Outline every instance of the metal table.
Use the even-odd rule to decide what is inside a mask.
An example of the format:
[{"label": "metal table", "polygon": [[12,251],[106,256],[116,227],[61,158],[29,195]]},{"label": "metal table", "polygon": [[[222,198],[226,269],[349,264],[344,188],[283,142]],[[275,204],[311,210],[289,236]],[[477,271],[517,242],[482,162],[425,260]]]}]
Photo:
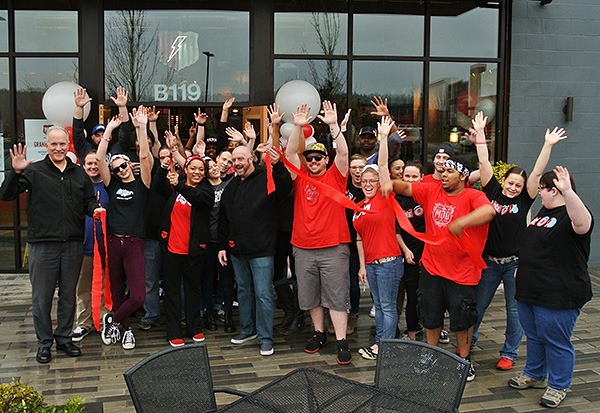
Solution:
[{"label": "metal table", "polygon": [[261,413],[265,412],[304,413],[372,412],[416,412],[421,413],[433,411],[419,402],[405,400],[393,394],[388,393],[373,386],[343,378],[314,368],[299,368],[281,377],[248,395],[217,411],[220,412]]}]

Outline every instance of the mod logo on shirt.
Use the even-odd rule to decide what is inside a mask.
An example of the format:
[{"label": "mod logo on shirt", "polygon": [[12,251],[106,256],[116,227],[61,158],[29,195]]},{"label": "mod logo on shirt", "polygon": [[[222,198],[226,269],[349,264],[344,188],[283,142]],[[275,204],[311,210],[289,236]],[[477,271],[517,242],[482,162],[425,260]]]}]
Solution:
[{"label": "mod logo on shirt", "polygon": [[116,195],[118,200],[127,200],[125,201],[131,200],[134,194],[134,192],[133,191],[122,188],[121,188],[116,191]]},{"label": "mod logo on shirt", "polygon": [[554,217],[551,218],[547,216],[543,216],[545,217],[537,217],[533,219],[529,226],[534,226],[547,228],[551,228],[555,226],[558,220]]},{"label": "mod logo on shirt", "polygon": [[185,198],[185,197],[180,194],[178,194],[178,196],[176,198],[176,202],[177,202],[183,205],[191,206],[191,205]]},{"label": "mod logo on shirt", "polygon": [[455,210],[456,206],[442,204],[438,203],[435,203],[433,208],[432,215],[433,220],[436,226],[441,227],[446,227],[452,220],[453,214]]},{"label": "mod logo on shirt", "polygon": [[316,202],[319,196],[319,192],[317,188],[311,184],[307,183],[304,188],[304,193],[305,191],[307,201],[311,203]]},{"label": "mod logo on shirt", "polygon": [[503,205],[494,200],[491,203],[497,214],[501,215],[510,214],[517,214],[519,211],[518,205],[516,204]]}]

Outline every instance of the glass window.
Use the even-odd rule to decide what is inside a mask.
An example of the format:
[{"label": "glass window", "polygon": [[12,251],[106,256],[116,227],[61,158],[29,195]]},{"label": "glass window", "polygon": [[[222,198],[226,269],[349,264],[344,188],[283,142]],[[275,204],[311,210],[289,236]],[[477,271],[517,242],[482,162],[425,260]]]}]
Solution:
[{"label": "glass window", "polygon": [[431,21],[431,37],[430,52],[432,56],[488,57],[498,57],[499,9],[474,8],[457,16],[432,16]]},{"label": "glass window", "polygon": [[347,75],[347,65],[346,61],[336,60],[293,60],[277,59],[275,62],[274,88],[276,90],[288,81],[299,79],[304,80],[312,84],[319,92],[321,101],[326,100],[330,100],[336,102],[339,110],[342,101],[344,106],[346,105]]},{"label": "glass window", "polygon": [[419,56],[423,56],[424,16],[370,14],[356,14],[354,17],[354,27],[353,34],[354,54],[359,55],[376,55],[389,56],[394,55]]},{"label": "glass window", "polygon": [[328,55],[342,55],[347,53],[347,15],[336,13],[315,13],[275,13],[274,46],[275,54],[305,54]]},{"label": "glass window", "polygon": [[113,94],[117,86],[125,86],[132,102],[175,102],[224,101],[231,96],[242,102],[249,99],[249,12],[178,10],[120,10],[105,12],[105,85],[106,99]]},{"label": "glass window", "polygon": [[15,13],[15,39],[17,52],[78,52],[78,32],[77,11],[45,11],[37,10],[33,11],[17,10]]},{"label": "glass window", "polygon": [[[2,268],[9,268],[14,270],[15,264],[14,238],[14,234],[13,230],[7,230],[0,230],[0,264]],[[5,213],[12,214],[12,203],[2,202],[0,206],[0,214],[4,215]]]},{"label": "glass window", "polygon": [[418,159],[421,152],[422,130],[422,99],[422,78],[423,64],[419,62],[388,62],[363,61],[353,63],[353,80],[352,123],[356,133],[363,125],[376,126],[378,120],[370,113],[373,109],[371,101],[375,95],[388,100],[388,110],[397,123],[399,128],[405,131],[407,138],[400,148],[396,148],[398,152],[390,155],[400,155],[407,159]]},{"label": "glass window", "polygon": [[0,10],[0,52],[8,52],[8,14],[7,10]]},{"label": "glass window", "polygon": [[[10,168],[10,158],[8,154],[8,150],[12,140],[10,129],[10,104],[9,83],[8,62],[8,58],[0,58],[0,140],[3,144],[2,149],[2,156],[0,156],[0,182],[3,180],[5,168]],[[2,224],[1,219],[0,224]]]},{"label": "glass window", "polygon": [[[437,145],[442,142],[449,142],[454,145],[457,154],[461,154],[475,166],[477,162],[476,149],[463,134],[471,127],[471,120],[477,112],[482,111],[488,118],[488,123],[485,131],[487,140],[493,145],[495,141],[497,89],[497,65],[488,63],[431,63],[428,117],[429,121],[428,144],[428,154],[432,153]],[[490,153],[494,154],[493,146]]]},{"label": "glass window", "polygon": [[[54,84],[61,81],[70,81],[78,83],[78,58],[16,58],[17,107],[17,137],[21,140],[27,138],[27,132],[33,130],[39,135],[45,118],[42,108],[42,99],[47,89]],[[28,158],[33,159],[39,159],[35,157],[36,150],[31,143],[28,147]],[[46,155],[44,148],[38,148],[40,154]]]}]

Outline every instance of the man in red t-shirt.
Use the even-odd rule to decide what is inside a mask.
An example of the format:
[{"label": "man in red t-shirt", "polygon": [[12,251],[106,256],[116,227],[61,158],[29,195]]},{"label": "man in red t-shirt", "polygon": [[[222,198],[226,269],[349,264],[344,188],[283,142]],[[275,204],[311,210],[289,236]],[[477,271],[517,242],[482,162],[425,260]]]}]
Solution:
[{"label": "man in red t-shirt", "polygon": [[[312,338],[305,347],[305,352],[314,353],[327,343],[327,332],[325,331],[324,308],[328,308],[335,330],[337,342],[337,362],[342,365],[349,364],[352,359],[346,338],[350,283],[348,273],[350,235],[345,216],[344,207],[334,201],[301,176],[292,173],[295,191],[293,228],[291,241],[294,247],[300,309],[309,310],[315,331]],[[286,155],[290,162],[313,178],[341,193],[345,191],[348,172],[348,146],[337,122],[336,105],[326,101],[323,103],[324,115],[318,117],[329,126],[333,141],[337,144],[336,154],[332,167],[327,171],[328,154],[324,145],[320,143],[310,145],[302,154],[305,160],[305,166],[301,166],[299,153],[301,130],[302,126],[310,122],[308,105],[300,106],[294,116],[294,127],[288,139]]]},{"label": "man in red t-shirt", "polygon": [[[485,245],[489,223],[495,215],[495,211],[483,192],[464,187],[469,175],[469,171],[463,158],[451,157],[444,162],[444,171],[441,175],[441,185],[437,183],[412,183],[395,180],[381,187],[384,197],[392,192],[412,197],[423,207],[426,221],[426,233],[431,235],[448,236],[440,245],[434,245],[426,243],[421,261],[422,273],[419,283],[419,289],[422,293],[418,304],[423,324],[426,330],[427,342],[434,345],[438,344],[446,310],[450,313],[450,330],[455,332],[460,356],[470,361],[470,348],[473,327],[477,320],[477,314],[474,290],[481,277],[481,271],[472,255],[480,256]],[[471,364],[468,381],[474,380],[475,373]]]}]

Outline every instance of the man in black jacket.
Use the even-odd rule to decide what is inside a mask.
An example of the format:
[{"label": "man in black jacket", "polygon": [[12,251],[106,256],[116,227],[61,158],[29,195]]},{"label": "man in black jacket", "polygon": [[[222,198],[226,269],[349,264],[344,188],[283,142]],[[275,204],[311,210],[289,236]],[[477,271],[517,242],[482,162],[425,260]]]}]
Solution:
[{"label": "man in black jacket", "polygon": [[291,175],[279,160],[279,155],[273,148],[268,151],[273,167],[273,176],[276,190],[269,195],[267,187],[267,170],[263,167],[254,164],[252,152],[248,147],[240,146],[233,150],[233,164],[236,174],[222,194],[219,227],[219,260],[222,265],[228,265],[226,251],[229,246],[238,287],[238,296],[240,315],[240,333],[231,339],[232,344],[242,344],[259,336],[260,354],[266,356],[273,354],[273,315],[274,311],[273,292],[274,259],[278,226],[277,215],[278,204],[288,196],[292,188]]},{"label": "man in black jacket", "polygon": [[[50,349],[55,339],[57,349],[73,357],[81,356],[80,350],[71,340],[70,334],[74,319],[76,288],[83,257],[82,244],[84,232],[84,214],[91,215],[98,206],[94,197],[92,184],[83,169],[72,163],[66,155],[69,147],[68,133],[64,128],[55,126],[48,130],[46,136],[46,146],[48,154],[43,160],[34,163],[26,158],[26,148],[18,144],[10,152],[13,171],[8,172],[0,190],[0,199],[7,201],[15,200],[20,193],[27,191],[27,205],[29,256],[29,273],[32,286],[32,307],[34,326],[39,345],[35,360],[41,363],[48,363],[52,357]],[[52,301],[57,283],[59,288],[59,295],[57,316],[58,324],[53,333],[51,314]]]}]

